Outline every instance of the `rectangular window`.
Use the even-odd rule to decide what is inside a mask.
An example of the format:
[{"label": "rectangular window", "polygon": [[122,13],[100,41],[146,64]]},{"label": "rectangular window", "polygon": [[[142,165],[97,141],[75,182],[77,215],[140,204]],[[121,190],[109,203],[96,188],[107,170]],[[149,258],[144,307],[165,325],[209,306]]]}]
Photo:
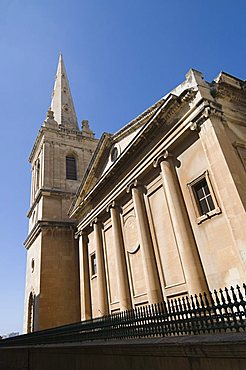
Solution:
[{"label": "rectangular window", "polygon": [[197,219],[198,224],[211,217],[222,212],[219,207],[208,175],[208,171],[207,171],[188,184],[194,207],[195,212]]},{"label": "rectangular window", "polygon": [[96,254],[94,253],[90,256],[91,266],[91,275],[93,276],[97,274],[97,267],[96,258]]},{"label": "rectangular window", "polygon": [[215,209],[215,207],[207,182],[205,178],[203,178],[203,179],[193,186],[193,190],[197,203],[199,210],[200,215],[202,215],[206,214],[214,209]]},{"label": "rectangular window", "polygon": [[66,160],[66,178],[70,180],[77,180],[76,162],[76,159],[73,157],[68,157],[67,155]]}]

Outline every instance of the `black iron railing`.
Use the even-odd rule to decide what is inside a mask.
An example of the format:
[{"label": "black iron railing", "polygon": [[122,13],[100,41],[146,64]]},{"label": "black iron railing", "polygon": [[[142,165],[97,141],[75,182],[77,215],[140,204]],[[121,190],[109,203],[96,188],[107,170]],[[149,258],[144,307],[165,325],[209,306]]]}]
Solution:
[{"label": "black iron railing", "polygon": [[135,308],[135,309],[77,323],[11,338],[0,341],[0,346],[48,344],[53,343],[77,342],[96,340],[152,337],[169,336],[174,336],[228,332],[237,332],[246,330],[246,283],[241,289],[237,284],[236,288],[230,287],[211,292],[169,300],[165,302]]}]

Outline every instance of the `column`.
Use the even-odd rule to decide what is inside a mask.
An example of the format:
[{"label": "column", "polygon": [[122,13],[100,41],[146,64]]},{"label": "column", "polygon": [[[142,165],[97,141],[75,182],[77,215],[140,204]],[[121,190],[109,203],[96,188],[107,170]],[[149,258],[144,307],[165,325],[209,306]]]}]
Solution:
[{"label": "column", "polygon": [[148,220],[143,195],[143,186],[136,180],[128,186],[127,191],[128,193],[131,192],[134,206],[135,213],[137,221],[138,233],[140,240],[140,244],[142,248],[144,260],[145,276],[146,283],[147,289],[147,293],[148,299],[150,304],[156,303],[162,301],[161,287],[160,284],[157,268],[154,251],[152,240],[150,232]]},{"label": "column", "polygon": [[172,157],[166,150],[164,154],[157,158],[154,163],[154,167],[160,166],[161,174],[165,193],[171,219],[177,244],[180,254],[186,278],[189,294],[196,293],[207,290],[207,284],[196,245],[186,209],[173,162]]},{"label": "column", "polygon": [[79,237],[79,256],[80,276],[80,280],[81,302],[81,320],[88,320],[92,318],[91,300],[90,281],[89,267],[88,248],[88,238],[86,233],[82,232],[82,233]]},{"label": "column", "polygon": [[120,308],[123,312],[125,310],[129,310],[132,308],[130,290],[128,278],[126,262],[124,245],[121,225],[120,214],[120,207],[114,202],[107,207],[107,211],[111,211],[110,212],[112,224],[113,237],[116,259],[116,266],[118,286],[118,291],[120,304]]},{"label": "column", "polygon": [[97,217],[93,222],[94,236],[96,253],[97,273],[97,280],[98,302],[98,308],[99,316],[103,316],[108,314],[108,301],[107,292],[106,277],[105,266],[103,246],[102,235],[102,226],[100,221]]}]

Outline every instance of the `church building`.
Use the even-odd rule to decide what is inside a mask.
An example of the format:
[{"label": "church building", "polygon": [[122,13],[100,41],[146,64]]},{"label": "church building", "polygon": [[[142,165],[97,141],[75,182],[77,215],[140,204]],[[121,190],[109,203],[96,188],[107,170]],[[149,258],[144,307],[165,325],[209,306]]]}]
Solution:
[{"label": "church building", "polygon": [[201,73],[192,69],[187,73],[185,81],[114,134],[104,133],[99,140],[95,139],[88,122],[84,120],[79,128],[62,56],[60,55],[51,104],[44,122],[39,131],[29,159],[32,169],[32,185],[29,218],[29,234],[25,242],[27,257],[24,332],[29,332],[99,317],[117,312],[192,294],[244,283],[246,279],[246,82],[223,72],[211,82],[205,81]]}]

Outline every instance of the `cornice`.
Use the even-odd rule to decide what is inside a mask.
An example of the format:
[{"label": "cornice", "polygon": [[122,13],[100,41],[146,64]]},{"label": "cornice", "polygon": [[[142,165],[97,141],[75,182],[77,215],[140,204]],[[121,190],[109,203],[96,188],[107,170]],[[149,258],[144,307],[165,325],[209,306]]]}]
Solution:
[{"label": "cornice", "polygon": [[38,145],[40,144],[41,140],[43,137],[43,133],[44,127],[41,127],[39,131],[35,141],[32,149],[28,160],[29,160],[30,164],[32,161],[35,153],[36,153]]},{"label": "cornice", "polygon": [[141,114],[127,124],[121,129],[114,134],[113,138],[116,142],[123,138],[123,137],[128,135],[142,125],[149,119],[150,119],[163,103],[164,99],[162,98],[149,108]]},{"label": "cornice", "polygon": [[215,117],[221,119],[222,121],[224,120],[224,116],[221,104],[213,102],[214,101],[203,100],[201,107],[201,108],[197,113],[192,119],[190,124],[190,128],[193,132],[195,130],[199,131],[201,125],[209,118]]},{"label": "cornice", "polygon": [[[92,219],[105,212],[108,204],[113,201],[119,199],[126,189],[128,184],[132,182],[136,179],[141,179],[142,174],[148,167],[153,167],[153,161],[161,155],[168,152],[175,142],[182,136],[192,131],[199,130],[201,124],[202,124],[208,119],[212,117],[216,117],[223,120],[223,117],[221,109],[221,105],[202,99],[188,112],[172,127],[167,132],[159,142],[152,148],[150,152],[146,155],[138,162],[138,166],[131,169],[122,180],[118,181],[117,188],[113,187],[111,191],[98,203],[96,207],[89,207],[90,202],[92,201],[94,196],[98,196],[100,190],[109,178],[110,177],[104,178],[101,184],[97,183],[90,193],[86,195],[86,196],[76,209],[77,213],[72,215],[81,220],[77,227],[80,230],[87,228]],[[122,169],[116,168],[114,169],[114,173],[117,173]],[[112,171],[110,174],[111,178],[114,177]],[[122,158],[122,162],[126,161]],[[156,127],[158,126],[154,125],[152,126]]]},{"label": "cornice", "polygon": [[223,99],[234,104],[246,106],[246,97],[245,84],[244,86],[240,88],[230,85],[225,82],[220,82],[219,84],[215,86],[216,92],[216,97],[219,98]]},{"label": "cornice", "polygon": [[[119,168],[126,162],[128,157],[130,157],[132,152],[139,144],[149,140],[149,133],[151,129],[156,130],[164,121],[164,125],[168,126],[167,119],[171,120],[171,119],[183,105],[185,103],[188,101],[193,100],[196,93],[190,89],[183,92],[180,97],[170,94],[167,98],[164,104],[161,106],[156,114],[143,128],[124,151],[118,161],[111,167],[95,185],[89,192],[84,192],[84,198],[81,197],[81,200],[77,207],[70,210],[70,215],[74,217],[78,216],[78,214],[81,214],[81,209],[85,207],[88,202],[92,199],[94,195],[99,193],[105,182],[106,181],[115,174],[122,170]],[[183,128],[181,120],[179,122],[169,129],[165,137],[174,131],[179,129],[183,131],[189,127],[190,123],[186,124],[187,128]],[[193,107],[189,113],[195,109],[198,107]],[[180,124],[180,128],[176,128],[179,126]]]},{"label": "cornice", "polygon": [[46,220],[42,220],[44,221],[38,221],[30,232],[27,238],[24,242],[25,249],[29,249],[30,247],[41,232],[44,230],[59,228],[64,228],[68,229],[75,230],[77,224],[73,221],[65,221],[59,220],[61,221]]},{"label": "cornice", "polygon": [[73,129],[69,129],[60,125],[56,128],[43,126],[40,128],[34,144],[31,152],[29,158],[29,162],[32,162],[34,155],[36,152],[39,145],[42,141],[48,143],[52,141],[44,137],[46,132],[49,133],[53,133],[60,136],[61,138],[68,137],[69,137],[71,141],[71,137],[73,137],[75,141],[76,140],[83,141],[98,142],[98,139],[85,136],[83,132]]},{"label": "cornice", "polygon": [[75,192],[71,192],[63,190],[50,188],[41,188],[36,195],[34,200],[29,210],[28,211],[27,216],[29,219],[31,215],[33,211],[33,210],[43,195],[44,196],[60,196],[64,197],[64,195],[70,196],[74,196],[75,194]]}]

